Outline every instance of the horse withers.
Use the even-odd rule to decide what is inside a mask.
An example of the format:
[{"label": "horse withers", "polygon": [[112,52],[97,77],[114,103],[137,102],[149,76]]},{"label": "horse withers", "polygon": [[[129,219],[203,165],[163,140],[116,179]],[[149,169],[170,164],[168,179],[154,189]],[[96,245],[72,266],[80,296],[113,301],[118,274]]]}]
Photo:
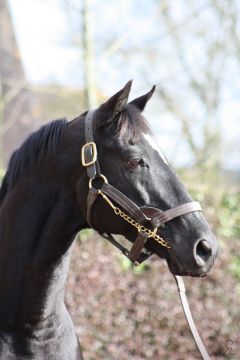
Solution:
[{"label": "horse withers", "polygon": [[[82,229],[92,227],[101,233],[124,235],[132,243],[137,241],[139,233],[143,234],[142,251],[148,254],[156,254],[160,257],[166,259],[171,272],[177,275],[204,276],[210,271],[218,252],[217,242],[198,206],[187,211],[183,205],[193,203],[191,198],[155,142],[149,127],[142,113],[154,90],[128,103],[131,81],[122,89],[94,111],[91,116],[91,129],[86,131],[85,123],[88,112],[67,123],[64,119],[55,121],[44,126],[38,131],[32,134],[12,156],[0,190],[0,359],[5,360],[37,359],[68,360],[82,359],[79,343],[70,317],[64,303],[64,293],[70,255],[76,233]],[[176,209],[172,218],[159,222],[171,209]],[[86,132],[93,134],[94,141],[86,142]],[[83,156],[81,160],[81,150],[84,146]],[[141,252],[134,249],[135,255]],[[156,227],[152,226],[157,218]]]}]

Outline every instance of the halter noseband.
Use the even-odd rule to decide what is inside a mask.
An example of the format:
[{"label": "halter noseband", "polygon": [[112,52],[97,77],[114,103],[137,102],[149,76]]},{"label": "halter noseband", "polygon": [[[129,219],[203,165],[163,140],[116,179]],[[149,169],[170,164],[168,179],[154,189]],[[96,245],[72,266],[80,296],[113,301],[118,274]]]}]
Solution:
[{"label": "halter noseband", "polygon": [[[100,234],[103,236],[119,249],[136,265],[140,264],[153,254],[152,252],[145,249],[144,246],[148,238],[152,238],[164,247],[171,248],[168,243],[157,234],[158,227],[182,215],[197,211],[202,211],[201,206],[198,202],[189,202],[170,209],[165,211],[152,207],[144,207],[140,208],[120,191],[107,182],[107,178],[101,173],[97,153],[97,147],[94,141],[94,110],[87,112],[85,123],[85,143],[82,148],[81,156],[82,164],[86,168],[89,179],[89,190],[87,198],[87,220],[90,226],[94,228],[91,221],[92,215],[92,209],[96,200],[100,195],[113,210],[116,215],[118,215],[138,230],[138,234],[130,250],[130,251],[124,247],[114,238],[112,234],[106,233]],[[93,185],[93,179],[101,178],[104,181],[100,188],[96,189]],[[118,203],[118,206],[113,205]]]}]

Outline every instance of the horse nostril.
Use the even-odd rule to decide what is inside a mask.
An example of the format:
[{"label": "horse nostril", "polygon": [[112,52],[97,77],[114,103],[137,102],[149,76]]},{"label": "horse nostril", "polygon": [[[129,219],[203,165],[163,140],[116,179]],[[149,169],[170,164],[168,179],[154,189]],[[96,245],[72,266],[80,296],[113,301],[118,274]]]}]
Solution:
[{"label": "horse nostril", "polygon": [[213,251],[211,246],[210,245],[207,240],[203,239],[198,242],[195,249],[195,259],[198,265],[202,266],[205,265],[211,256]]}]

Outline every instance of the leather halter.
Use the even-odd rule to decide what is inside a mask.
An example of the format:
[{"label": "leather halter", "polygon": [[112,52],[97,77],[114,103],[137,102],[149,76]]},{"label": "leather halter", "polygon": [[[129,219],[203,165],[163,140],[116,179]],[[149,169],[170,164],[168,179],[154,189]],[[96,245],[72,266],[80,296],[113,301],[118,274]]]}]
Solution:
[{"label": "leather halter", "polygon": [[[182,215],[197,211],[202,211],[201,206],[198,202],[191,202],[183,204],[165,211],[160,210],[152,207],[146,207],[140,208],[116,188],[109,184],[105,176],[100,172],[100,168],[97,156],[97,148],[94,139],[94,110],[87,112],[85,123],[85,144],[82,148],[82,165],[86,167],[89,180],[89,190],[87,200],[87,220],[90,226],[94,228],[91,219],[92,209],[97,197],[101,195],[105,201],[109,204],[117,215],[123,214],[122,217],[133,225],[138,229],[138,233],[130,251],[124,247],[114,238],[112,234],[106,233],[100,234],[111,242],[115,246],[119,249],[136,265],[140,264],[153,254],[152,252],[145,249],[144,246],[148,238],[151,237],[167,248],[171,248],[166,241],[159,237],[156,233],[157,229],[162,225]],[[185,292],[185,288],[183,280],[180,276],[173,275],[177,284],[180,297],[185,316],[194,339],[200,353],[204,360],[211,360],[198,332],[192,317]],[[103,181],[103,185],[97,189],[93,187],[93,179],[101,178]],[[112,201],[117,204],[127,212],[125,213],[113,204]],[[145,225],[150,226],[152,231],[145,227]]]},{"label": "leather halter", "polygon": [[[90,226],[94,228],[92,221],[92,209],[95,202],[100,194],[104,199],[113,209],[115,213],[123,218],[138,229],[138,233],[136,239],[131,247],[130,251],[121,245],[111,234],[105,233],[101,234],[115,246],[119,248],[136,266],[146,260],[153,253],[143,248],[147,240],[150,236],[164,247],[171,248],[168,243],[157,234],[157,229],[162,225],[180,216],[197,211],[202,211],[201,206],[198,202],[189,202],[167,210],[163,211],[153,207],[143,207],[141,208],[108,182],[106,178],[100,171],[100,167],[97,155],[97,147],[94,141],[94,110],[87,112],[85,120],[85,144],[82,148],[82,165],[86,168],[89,179],[89,191],[87,199],[87,220]],[[100,178],[104,181],[100,188],[93,188],[93,180]],[[118,204],[119,208],[113,204]]]}]

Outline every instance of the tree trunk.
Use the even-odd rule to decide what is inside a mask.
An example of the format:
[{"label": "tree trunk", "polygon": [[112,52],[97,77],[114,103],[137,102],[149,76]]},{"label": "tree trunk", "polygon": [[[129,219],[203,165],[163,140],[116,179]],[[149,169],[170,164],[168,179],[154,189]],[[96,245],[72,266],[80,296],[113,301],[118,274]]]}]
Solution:
[{"label": "tree trunk", "polygon": [[95,100],[96,95],[95,86],[94,75],[93,62],[94,64],[93,57],[93,39],[91,29],[90,13],[89,6],[89,0],[83,0],[82,9],[82,41],[83,49],[82,47],[83,54],[84,76],[84,104],[87,110],[95,106],[96,106],[96,98]]}]

